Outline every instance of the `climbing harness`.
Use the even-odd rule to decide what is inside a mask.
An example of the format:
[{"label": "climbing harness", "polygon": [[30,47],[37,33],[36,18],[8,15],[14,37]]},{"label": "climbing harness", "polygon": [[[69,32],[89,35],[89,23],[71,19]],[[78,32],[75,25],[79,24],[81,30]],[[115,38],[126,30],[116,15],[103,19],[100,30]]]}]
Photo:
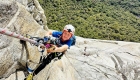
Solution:
[{"label": "climbing harness", "polygon": [[[59,40],[55,39],[51,39],[50,37],[38,38],[40,37],[31,37],[31,35],[29,39],[35,39],[33,40],[37,41],[38,44],[41,44],[39,45],[34,45],[38,47],[38,50],[41,54],[39,63],[34,62],[32,60],[28,60],[27,64],[26,62],[26,67],[29,74],[28,75],[24,80],[32,80],[33,78],[34,77],[30,77],[34,75],[34,71],[42,64],[44,59],[47,59],[49,63],[50,62],[51,62],[52,59],[54,59],[54,57],[58,57],[59,58],[57,60],[62,58],[60,57],[64,54],[62,53],[55,52],[54,55],[56,56],[53,56],[52,52],[50,55],[48,51],[48,50],[52,50],[55,48],[51,45],[53,44],[54,45],[59,45],[60,46]],[[39,64],[33,69],[29,68],[28,66],[28,62],[32,62],[32,63]],[[48,55],[43,55],[44,49],[47,49]],[[48,56],[49,55],[51,56]]]}]

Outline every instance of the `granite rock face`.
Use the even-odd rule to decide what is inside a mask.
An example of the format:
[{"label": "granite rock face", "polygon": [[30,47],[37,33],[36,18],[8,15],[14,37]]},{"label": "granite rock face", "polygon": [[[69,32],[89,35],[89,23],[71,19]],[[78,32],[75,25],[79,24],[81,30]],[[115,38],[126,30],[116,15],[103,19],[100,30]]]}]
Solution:
[{"label": "granite rock face", "polygon": [[[37,21],[36,21],[31,13],[27,10],[25,6],[18,2],[13,0],[1,0],[0,3],[0,28],[2,28],[8,31],[14,32],[14,33],[23,35],[29,34],[33,36],[38,36],[43,37],[47,31],[42,28],[43,23],[41,26]],[[26,60],[26,53],[25,48],[23,51],[23,47],[20,43],[19,39],[18,39],[1,34],[0,35],[0,69],[0,78],[7,77],[12,73],[19,69],[23,68],[23,66]],[[33,59],[37,60],[36,55],[35,57],[34,55],[38,53],[38,57],[40,54],[37,49],[35,49],[34,45],[33,47],[29,44],[31,43],[27,43],[28,46],[29,56],[32,60]],[[22,57],[22,51],[24,55]],[[34,57],[32,57],[33,55]],[[20,63],[21,62],[23,63]]]},{"label": "granite rock face", "polygon": [[[138,43],[129,42],[117,41],[102,40],[92,39],[88,39],[76,36],[77,40],[76,41],[76,45],[67,50],[66,54],[59,60],[52,60],[38,75],[34,76],[34,80],[140,80],[140,44]],[[37,0],[0,0],[0,28],[5,28],[5,29],[22,35],[29,34],[33,36],[42,37],[44,36],[48,29],[46,24],[46,20],[43,9],[42,9]],[[25,42],[27,43],[27,48],[25,49],[23,44],[20,43],[19,39],[0,34],[0,80],[24,80],[24,79],[26,75],[26,71],[25,64],[27,60],[27,57],[35,62],[38,62],[40,57],[40,53],[37,48],[36,46],[32,46],[29,42]],[[31,64],[28,66],[33,67],[37,66],[35,65],[37,64]]]},{"label": "granite rock face", "polygon": [[70,60],[70,61],[77,72],[77,73],[79,76],[78,80],[139,80],[140,78],[140,72],[139,74],[140,68],[140,44],[138,43],[127,42],[117,41],[98,40],[92,39],[86,39],[78,37],[77,38],[77,44],[70,49],[72,50],[68,50],[67,56]]}]

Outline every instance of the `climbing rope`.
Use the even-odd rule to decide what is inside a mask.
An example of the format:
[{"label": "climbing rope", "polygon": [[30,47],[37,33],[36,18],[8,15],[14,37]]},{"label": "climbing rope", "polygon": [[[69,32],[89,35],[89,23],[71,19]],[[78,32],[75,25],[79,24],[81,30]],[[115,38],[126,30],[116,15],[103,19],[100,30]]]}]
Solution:
[{"label": "climbing rope", "polygon": [[34,44],[37,44],[37,41],[24,37],[19,34],[17,34],[14,32],[9,31],[5,29],[0,28],[0,33],[6,35],[16,38],[21,39],[19,40],[27,41]]}]

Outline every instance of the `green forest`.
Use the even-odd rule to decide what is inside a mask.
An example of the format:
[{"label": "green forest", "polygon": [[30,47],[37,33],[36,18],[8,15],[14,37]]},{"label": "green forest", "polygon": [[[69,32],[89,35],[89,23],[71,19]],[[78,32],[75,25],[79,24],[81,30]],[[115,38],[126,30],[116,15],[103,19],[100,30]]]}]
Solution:
[{"label": "green forest", "polygon": [[75,26],[76,30],[75,34],[76,36],[80,36],[86,38],[98,39],[107,40],[127,41],[134,42],[140,42],[140,0],[38,0],[43,9],[44,9],[47,20],[47,26],[51,29],[57,30],[61,31],[66,24],[71,24]]}]

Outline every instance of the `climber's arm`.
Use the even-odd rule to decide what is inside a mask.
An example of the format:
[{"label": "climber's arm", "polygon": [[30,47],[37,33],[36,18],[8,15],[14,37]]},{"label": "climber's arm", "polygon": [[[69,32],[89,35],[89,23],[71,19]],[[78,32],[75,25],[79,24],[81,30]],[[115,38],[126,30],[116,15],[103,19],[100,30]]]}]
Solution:
[{"label": "climber's arm", "polygon": [[68,49],[68,45],[63,45],[60,47],[55,46],[57,45],[52,45],[56,48],[52,51],[50,52],[63,52],[67,50]]}]

